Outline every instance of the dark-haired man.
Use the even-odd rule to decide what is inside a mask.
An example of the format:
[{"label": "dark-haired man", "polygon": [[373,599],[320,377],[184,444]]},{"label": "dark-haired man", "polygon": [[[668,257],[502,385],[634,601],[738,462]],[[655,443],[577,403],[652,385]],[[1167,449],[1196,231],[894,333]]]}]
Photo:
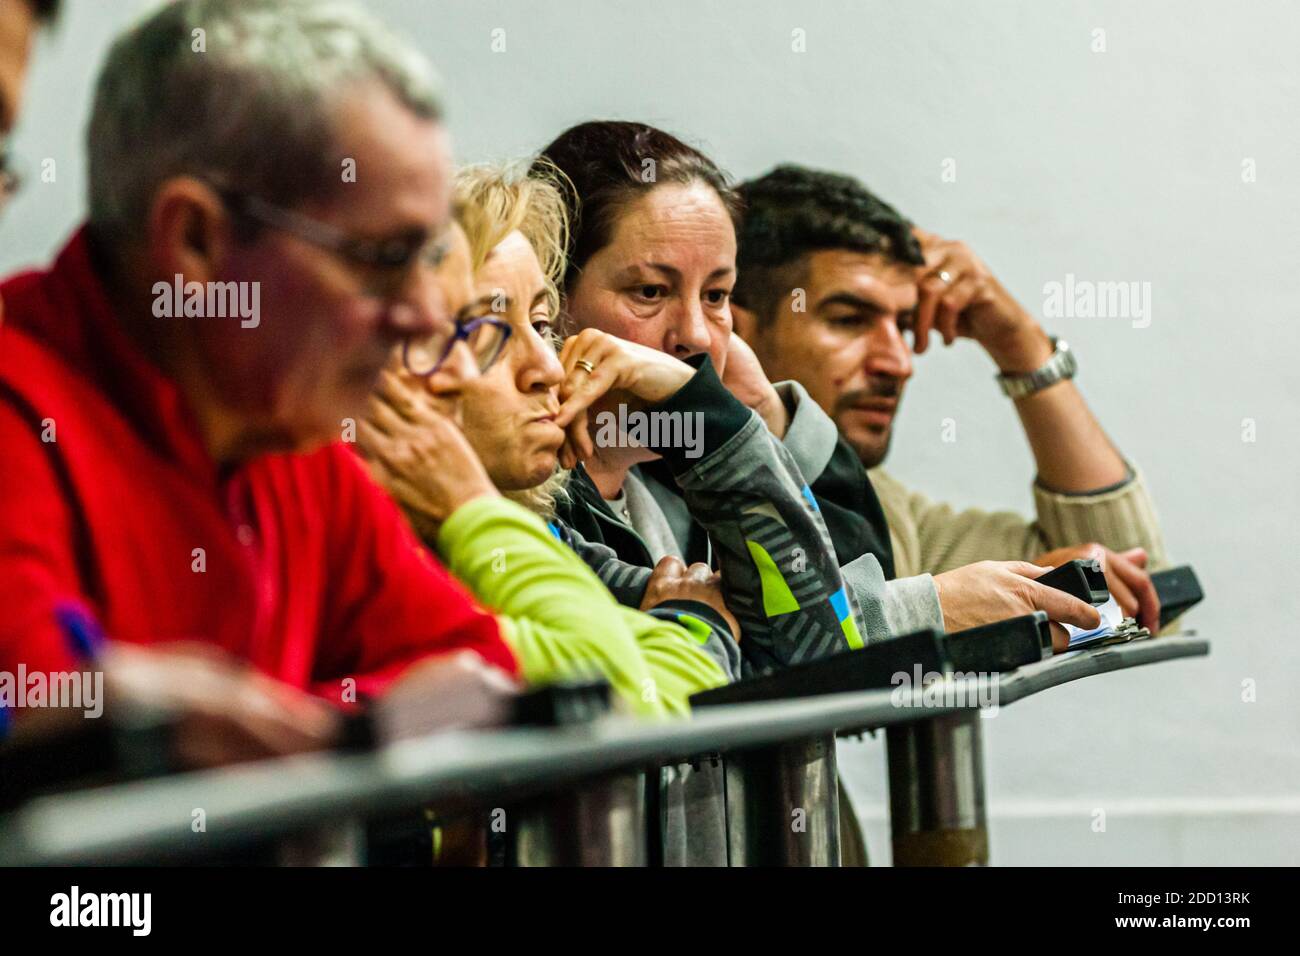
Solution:
[{"label": "dark-haired man", "polygon": [[[752,345],[770,379],[797,379],[833,420],[868,469],[889,522],[896,575],[936,574],[981,560],[1024,560],[1051,566],[1076,557],[1100,557],[1123,610],[1155,629],[1160,608],[1146,568],[1163,562],[1163,546],[1154,508],[1140,475],[1113,447],[1072,381],[1077,363],[1065,342],[1050,337],[967,246],[920,230],[850,177],[793,166],[782,166],[739,187],[747,209],[739,240],[734,313],[737,331]],[[913,371],[912,353],[923,354],[935,333],[949,346],[961,337],[976,341],[997,365],[999,384],[1015,405],[1039,470],[1034,485],[1036,521],[1014,513],[957,509],[913,491],[882,470],[903,388]]]}]

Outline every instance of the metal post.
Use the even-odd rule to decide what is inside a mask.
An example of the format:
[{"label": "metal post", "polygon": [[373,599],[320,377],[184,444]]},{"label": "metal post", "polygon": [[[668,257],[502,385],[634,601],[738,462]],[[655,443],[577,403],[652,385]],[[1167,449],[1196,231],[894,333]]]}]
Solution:
[{"label": "metal post", "polygon": [[366,864],[366,837],[364,823],[355,819],[343,819],[332,825],[296,834],[279,841],[275,854],[276,865],[294,867],[358,867]]},{"label": "metal post", "polygon": [[977,710],[972,709],[887,728],[887,747],[890,793],[893,860],[895,866],[948,866],[987,865],[989,855],[985,805],[980,717]]},{"label": "metal post", "polygon": [[701,866],[724,867],[728,866],[728,851],[725,772],[721,757],[716,754],[699,756],[688,763],[669,765],[662,768],[660,797],[662,801],[661,825],[657,832],[652,826],[652,837],[662,841],[661,864],[670,867],[692,867]]},{"label": "metal post", "polygon": [[840,866],[839,817],[835,739],[833,733],[822,736],[727,754],[726,764],[726,796],[729,851],[731,866]]},{"label": "metal post", "polygon": [[536,798],[506,810],[507,866],[646,866],[646,830],[645,775],[636,771],[585,781],[569,789]]}]

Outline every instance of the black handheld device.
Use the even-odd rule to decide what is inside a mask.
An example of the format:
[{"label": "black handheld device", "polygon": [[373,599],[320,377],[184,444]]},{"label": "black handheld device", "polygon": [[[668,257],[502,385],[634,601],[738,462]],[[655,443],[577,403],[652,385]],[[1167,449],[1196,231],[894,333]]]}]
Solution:
[{"label": "black handheld device", "polygon": [[1203,592],[1198,579],[1192,567],[1186,565],[1152,573],[1151,578],[1157,594],[1161,602],[1160,625],[1162,629],[1186,611],[1203,599]]},{"label": "black handheld device", "polygon": [[1074,559],[1055,568],[1036,579],[1041,583],[1070,594],[1089,604],[1096,605],[1105,604],[1110,598],[1109,590],[1099,561],[1095,559]]}]

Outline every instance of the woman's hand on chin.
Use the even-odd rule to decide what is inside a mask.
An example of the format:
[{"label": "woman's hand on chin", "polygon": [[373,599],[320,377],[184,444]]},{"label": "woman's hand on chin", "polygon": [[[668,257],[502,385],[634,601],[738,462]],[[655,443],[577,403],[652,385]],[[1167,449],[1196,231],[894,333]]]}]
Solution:
[{"label": "woman's hand on chin", "polygon": [[695,373],[694,369],[666,353],[592,329],[586,329],[566,341],[559,356],[566,375],[559,389],[561,407],[555,422],[566,431],[567,439],[561,454],[561,463],[566,469],[590,458],[595,453],[595,444],[589,427],[588,410],[598,402],[608,410],[624,403],[631,409],[663,402],[682,388]]}]

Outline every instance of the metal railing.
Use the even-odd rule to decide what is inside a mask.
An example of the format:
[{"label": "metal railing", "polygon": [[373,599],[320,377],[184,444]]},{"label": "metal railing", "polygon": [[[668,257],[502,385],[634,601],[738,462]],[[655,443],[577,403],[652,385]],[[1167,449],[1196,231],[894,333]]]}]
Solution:
[{"label": "metal railing", "polygon": [[656,789],[661,767],[721,758],[729,864],[839,864],[834,736],[886,728],[895,863],[985,863],[988,857],[978,700],[995,700],[999,708],[1062,683],[1114,670],[1209,653],[1209,642],[1193,637],[1166,637],[1060,655],[1007,672],[958,682],[949,676],[928,687],[877,689],[699,708],[689,721],[649,724],[614,715],[563,727],[444,733],[360,753],[303,756],[39,797],[0,818],[0,865],[133,863],[209,858],[261,841],[301,841],[304,834],[331,834],[332,855],[314,858],[357,863],[366,857],[356,838],[366,820],[431,805],[500,814],[513,837],[514,864],[641,864],[657,857],[647,833],[658,839],[644,796]]}]

